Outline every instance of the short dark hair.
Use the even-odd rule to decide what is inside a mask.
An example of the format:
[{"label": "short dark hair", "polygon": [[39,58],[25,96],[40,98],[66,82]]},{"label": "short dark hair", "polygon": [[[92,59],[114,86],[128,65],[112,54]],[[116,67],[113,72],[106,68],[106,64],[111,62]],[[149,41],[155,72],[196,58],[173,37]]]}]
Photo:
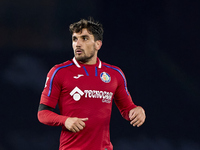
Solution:
[{"label": "short dark hair", "polygon": [[70,25],[69,28],[71,34],[81,32],[82,30],[82,29],[86,28],[90,34],[91,33],[94,37],[95,42],[96,41],[99,40],[103,41],[103,31],[104,33],[103,29],[102,24],[98,23],[100,22],[96,22],[91,18],[87,20],[85,19],[81,19],[81,20]]}]

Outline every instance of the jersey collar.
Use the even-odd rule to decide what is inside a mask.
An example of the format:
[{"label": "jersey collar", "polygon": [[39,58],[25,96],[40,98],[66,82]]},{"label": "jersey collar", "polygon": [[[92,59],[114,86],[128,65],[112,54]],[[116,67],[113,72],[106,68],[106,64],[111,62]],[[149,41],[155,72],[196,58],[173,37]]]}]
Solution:
[{"label": "jersey collar", "polygon": [[[79,68],[81,68],[82,64],[79,63],[75,58],[75,56],[72,60],[75,65]],[[100,68],[102,67],[102,63],[98,57],[97,59],[97,63],[95,64],[99,67],[97,68]]]}]

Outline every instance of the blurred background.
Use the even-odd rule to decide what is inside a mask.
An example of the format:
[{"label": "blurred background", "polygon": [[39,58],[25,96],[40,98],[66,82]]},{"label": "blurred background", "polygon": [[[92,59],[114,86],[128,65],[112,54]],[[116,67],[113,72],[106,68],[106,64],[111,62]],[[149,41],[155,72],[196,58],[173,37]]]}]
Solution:
[{"label": "blurred background", "polygon": [[129,122],[123,119],[114,104],[111,121],[111,139],[115,150],[200,150],[200,141],[199,137],[200,133],[200,108],[200,51],[200,0],[167,0],[113,1],[103,0],[99,1],[85,0],[84,1],[78,0],[74,1],[70,0],[36,0],[32,1],[26,0],[0,0],[0,57],[1,63],[0,67],[1,71],[0,77],[1,105],[0,112],[1,116],[0,131],[0,150],[57,150],[59,143],[60,127],[51,127],[41,124],[37,119],[37,111],[41,93],[43,89],[48,71],[56,64],[63,62],[73,57],[73,53],[71,45],[71,36],[67,27],[72,23],[81,19],[91,16],[96,20],[102,23],[105,31],[103,45],[99,52],[99,56],[102,61],[118,66],[124,71],[128,82],[128,88],[135,104],[145,107],[147,118],[145,124],[139,128],[132,127]]}]

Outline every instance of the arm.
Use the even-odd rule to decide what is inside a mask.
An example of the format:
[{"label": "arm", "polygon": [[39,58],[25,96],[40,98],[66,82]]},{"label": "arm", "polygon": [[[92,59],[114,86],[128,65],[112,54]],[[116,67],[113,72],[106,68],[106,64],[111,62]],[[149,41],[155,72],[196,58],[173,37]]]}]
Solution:
[{"label": "arm", "polygon": [[115,102],[122,115],[126,120],[131,121],[130,123],[134,126],[138,126],[137,127],[141,126],[144,122],[146,117],[145,112],[143,108],[134,104],[131,97],[129,92],[128,91],[127,86],[126,79],[122,71],[120,69],[120,75],[122,76],[118,76],[118,87],[115,93],[115,98],[114,96]]},{"label": "arm", "polygon": [[67,118],[67,116],[64,116],[57,114],[54,112],[53,111],[57,104],[59,97],[61,89],[61,85],[62,85],[58,75],[57,74],[56,69],[58,68],[54,67],[48,72],[47,78],[44,89],[42,93],[38,110],[38,120],[42,123],[52,126],[62,126]]},{"label": "arm", "polygon": [[67,116],[63,116],[58,114],[52,111],[54,110],[53,108],[43,104],[40,104],[39,107],[38,112],[37,116],[38,114],[38,119],[41,123],[52,126],[61,126],[65,125],[65,122],[68,117]]},{"label": "arm", "polygon": [[53,112],[54,109],[53,108],[43,104],[41,104],[39,105],[38,114],[38,119],[41,123],[52,126],[64,126],[70,131],[74,132],[78,132],[84,128],[85,127],[85,123],[83,123],[89,119],[87,118],[83,118],[69,117],[57,114],[58,113]]},{"label": "arm", "polygon": [[117,68],[118,72],[116,75],[117,81],[117,83],[118,85],[114,95],[114,101],[120,112],[123,117],[124,118],[129,121],[130,121],[129,115],[129,111],[132,109],[137,107],[133,102],[129,92],[128,92],[126,80],[125,76],[121,69]]},{"label": "arm", "polygon": [[42,93],[39,107],[38,112],[38,120],[42,123],[52,126],[64,126],[70,131],[74,132],[78,132],[84,128],[85,126],[84,120],[85,121],[87,120],[87,118],[73,118],[66,116],[60,115],[54,112],[53,111],[56,106],[57,105],[61,90],[62,85],[62,81],[59,77],[58,69],[55,67],[53,67],[48,74],[46,82],[45,87]]}]

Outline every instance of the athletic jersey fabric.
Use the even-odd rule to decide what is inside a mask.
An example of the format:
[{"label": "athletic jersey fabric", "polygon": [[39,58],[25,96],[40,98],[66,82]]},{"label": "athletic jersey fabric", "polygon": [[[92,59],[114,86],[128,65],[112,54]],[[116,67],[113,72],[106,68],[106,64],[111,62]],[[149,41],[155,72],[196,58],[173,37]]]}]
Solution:
[{"label": "athletic jersey fabric", "polygon": [[[125,77],[123,73],[120,68],[101,62],[99,58],[97,58],[97,63],[93,65],[88,65],[79,63],[74,57],[73,59],[65,62],[61,64],[54,66],[49,72],[47,76],[47,80],[43,91],[41,97],[40,104],[43,104],[53,108],[58,104],[60,112],[60,114],[64,118],[59,122],[49,122],[48,121],[42,123],[54,126],[62,126],[62,131],[60,137],[60,146],[59,150],[112,150],[113,147],[110,141],[110,132],[109,128],[110,124],[111,111],[113,99],[123,117],[127,120],[129,120],[128,114],[130,110],[137,106],[132,102],[132,99],[128,91]],[[84,129],[79,132],[75,133],[69,131],[64,127],[64,123],[67,117],[90,118],[85,123],[86,125]],[[43,110],[38,113],[46,113],[46,110]]]}]

